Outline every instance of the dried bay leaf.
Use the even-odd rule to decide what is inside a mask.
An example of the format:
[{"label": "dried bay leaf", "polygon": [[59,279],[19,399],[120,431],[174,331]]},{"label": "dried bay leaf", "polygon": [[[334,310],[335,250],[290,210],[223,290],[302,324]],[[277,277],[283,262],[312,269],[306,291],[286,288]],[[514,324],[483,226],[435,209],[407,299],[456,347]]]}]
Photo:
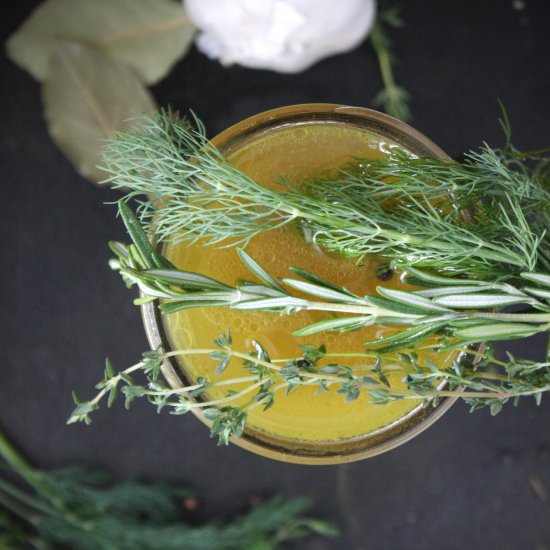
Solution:
[{"label": "dried bay leaf", "polygon": [[44,113],[51,138],[60,148],[82,176],[95,181],[100,181],[106,177],[106,173],[96,167],[101,161],[101,148],[105,139],[113,136],[116,131],[127,130],[133,126],[137,115],[143,113],[154,113],[156,109],[154,100],[148,91],[130,69],[121,63],[112,60],[96,49],[78,43],[60,42],[53,48],[48,77],[43,83],[42,96],[45,109]]},{"label": "dried bay leaf", "polygon": [[10,59],[29,72],[39,81],[46,78],[52,53],[58,39],[85,43],[99,49],[106,55],[131,67],[144,82],[150,84],[158,81],[168,73],[175,62],[186,53],[193,39],[196,29],[187,17],[181,3],[170,0],[45,0],[7,41],[7,49]]}]

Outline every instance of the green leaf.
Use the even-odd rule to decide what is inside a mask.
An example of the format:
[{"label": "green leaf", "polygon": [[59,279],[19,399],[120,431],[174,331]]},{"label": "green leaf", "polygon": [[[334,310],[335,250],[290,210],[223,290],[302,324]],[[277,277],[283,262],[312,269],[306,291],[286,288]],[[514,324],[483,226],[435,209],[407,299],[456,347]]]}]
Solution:
[{"label": "green leaf", "polygon": [[126,227],[128,233],[133,242],[134,245],[145,262],[149,265],[153,265],[153,258],[152,254],[153,250],[150,242],[139,220],[135,214],[125,201],[119,199],[118,203],[118,207],[120,215]]},{"label": "green leaf", "polygon": [[178,270],[176,269],[153,269],[144,271],[144,275],[149,275],[156,279],[168,284],[180,286],[186,289],[210,289],[214,290],[227,289],[232,288],[211,278],[197,273]]},{"label": "green leaf", "polygon": [[[228,355],[224,355],[219,361],[216,367],[215,372],[216,375],[219,375],[226,369],[229,364],[231,357]],[[214,354],[215,353],[210,354],[213,356]]]},{"label": "green leaf", "polygon": [[360,298],[352,296],[346,293],[308,282],[284,278],[283,282],[287,285],[301,292],[328,300],[348,303],[364,305],[364,300]]},{"label": "green leaf", "polygon": [[115,61],[110,60],[97,50],[81,44],[65,42],[58,42],[52,53],[49,76],[44,83],[42,93],[48,130],[52,139],[68,158],[82,176],[94,181],[101,181],[107,177],[107,173],[96,167],[101,161],[101,148],[105,139],[113,136],[118,131],[128,130],[136,125],[136,115],[142,113],[154,113],[156,108],[153,98],[129,68]]},{"label": "green leaf", "polygon": [[368,316],[356,316],[358,317],[340,318],[334,318],[320,321],[309,325],[294,332],[293,335],[299,337],[307,336],[325,331],[336,331],[341,332],[359,329],[372,323],[372,317]]},{"label": "green leaf", "polygon": [[439,304],[455,308],[472,308],[479,309],[483,308],[502,307],[509,305],[530,302],[526,297],[488,294],[467,294],[465,295],[451,295],[434,298],[433,301]]},{"label": "green leaf", "polygon": [[237,289],[247,295],[256,295],[258,298],[262,296],[269,297],[277,297],[286,296],[289,294],[286,292],[281,292],[262,284],[258,284],[248,281],[242,281],[237,284]]},{"label": "green leaf", "polygon": [[301,525],[307,528],[316,534],[329,537],[335,537],[339,536],[340,532],[337,526],[330,522],[322,520],[316,519],[309,519],[309,518],[301,521]]},{"label": "green leaf", "polygon": [[196,29],[186,15],[181,3],[168,0],[119,0],[99,1],[77,0],[46,0],[36,9],[10,38],[7,43],[8,55],[12,61],[28,71],[36,80],[44,80],[49,74],[49,65],[55,46],[55,41],[60,38],[88,44],[96,48],[109,58],[126,65],[145,83],[152,84],[164,77],[176,61],[186,53],[193,39]]},{"label": "green leaf", "polygon": [[117,257],[127,259],[128,257],[128,252],[127,247],[125,244],[115,241],[110,241],[109,240],[108,245],[111,250]]},{"label": "green leaf", "polygon": [[86,424],[90,424],[91,422],[90,414],[99,408],[98,404],[96,402],[92,401],[79,402],[77,397],[73,391],[73,397],[77,405],[71,414],[68,420],[67,419],[67,424],[72,424],[78,422],[83,422]]},{"label": "green leaf", "polygon": [[290,308],[302,308],[308,305],[308,301],[299,298],[289,297],[279,297],[260,299],[255,299],[239,302],[231,306],[233,309],[244,310]]},{"label": "green leaf", "polygon": [[538,273],[521,273],[521,277],[540,284],[544,286],[550,286],[550,275],[546,274]]},{"label": "green leaf", "polygon": [[453,335],[464,340],[473,341],[492,341],[519,338],[524,338],[540,332],[540,328],[530,325],[519,323],[492,323],[483,325],[456,329]]},{"label": "green leaf", "polygon": [[160,269],[176,269],[176,267],[166,258],[156,251],[153,251],[153,257],[156,267]]},{"label": "green leaf", "polygon": [[456,294],[464,294],[475,293],[480,291],[501,290],[503,285],[497,285],[488,283],[484,285],[476,286],[452,286],[436,287],[423,290],[415,291],[415,294],[427,298],[432,298]]},{"label": "green leaf", "polygon": [[[365,302],[382,310],[402,314],[401,318],[410,317],[405,321],[408,323],[412,322],[420,317],[426,316],[426,309],[417,307],[392,300],[371,295],[365,296]],[[385,322],[379,320],[378,323],[382,324]]]},{"label": "green leaf", "polygon": [[238,248],[237,253],[240,259],[253,274],[264,283],[269,287],[273,289],[284,293],[285,292],[283,288],[274,277],[273,277],[261,266],[249,255],[242,249]]},{"label": "green leaf", "polygon": [[104,376],[105,374],[105,379],[111,378],[115,376],[115,372],[111,362],[109,358],[106,358],[105,363],[105,369]]},{"label": "green leaf", "polygon": [[167,303],[161,303],[159,307],[163,314],[170,314],[181,310],[201,307],[210,307],[227,306],[227,300],[219,299],[213,299],[206,296],[202,297],[194,297],[198,299],[192,300],[184,299]]},{"label": "green leaf", "polygon": [[550,290],[545,290],[539,289],[532,287],[525,287],[523,290],[528,293],[544,299],[550,299]]},{"label": "green leaf", "polygon": [[384,297],[397,302],[427,311],[442,312],[450,312],[448,308],[435,304],[430,300],[411,292],[401,291],[378,286],[377,288],[377,292]]},{"label": "green leaf", "polygon": [[455,285],[459,282],[460,285],[482,286],[486,284],[482,281],[463,279],[449,278],[425,272],[409,266],[407,266],[406,271],[407,275],[411,275],[417,279],[424,281],[431,284],[440,285]]},{"label": "green leaf", "polygon": [[[329,288],[338,292],[347,291],[325,279],[315,274],[301,268],[294,266],[290,266],[289,270],[311,283],[319,285],[324,287]],[[351,293],[348,294],[352,295]]]},{"label": "green leaf", "polygon": [[223,414],[221,410],[216,408],[209,408],[203,410],[203,414],[205,418],[212,421],[216,419],[219,416]]},{"label": "green leaf", "polygon": [[376,348],[379,351],[388,352],[410,346],[429,337],[447,324],[444,322],[442,323],[436,323],[424,324],[400,331],[390,336],[371,341],[363,342],[363,345],[368,346],[382,346],[382,349]]}]

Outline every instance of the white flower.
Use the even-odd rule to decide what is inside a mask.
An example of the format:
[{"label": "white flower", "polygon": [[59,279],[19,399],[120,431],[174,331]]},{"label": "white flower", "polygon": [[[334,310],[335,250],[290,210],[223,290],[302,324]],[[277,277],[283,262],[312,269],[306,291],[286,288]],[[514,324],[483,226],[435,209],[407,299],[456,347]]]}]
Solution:
[{"label": "white flower", "polygon": [[209,57],[219,59],[225,65],[236,63],[251,68],[271,69],[280,72],[295,73],[305,69],[324,57],[351,50],[365,38],[374,21],[376,9],[375,0],[184,0],[188,15],[201,31],[197,41],[198,48]]}]

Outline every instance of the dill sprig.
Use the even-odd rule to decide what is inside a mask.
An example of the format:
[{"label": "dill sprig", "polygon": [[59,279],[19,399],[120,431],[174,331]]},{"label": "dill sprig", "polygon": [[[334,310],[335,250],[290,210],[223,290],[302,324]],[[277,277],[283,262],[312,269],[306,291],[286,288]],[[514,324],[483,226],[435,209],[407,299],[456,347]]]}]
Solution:
[{"label": "dill sprig", "polygon": [[[341,170],[336,180],[319,178],[308,185],[297,186],[285,180],[283,190],[264,187],[233,166],[207,139],[202,124],[197,119],[194,126],[168,110],[153,117],[146,117],[138,130],[118,136],[107,145],[104,168],[112,175],[108,181],[116,187],[130,190],[126,198],[137,198],[142,222],[149,224],[157,240],[202,240],[202,244],[245,245],[254,236],[292,222],[307,230],[322,247],[359,260],[369,253],[389,258],[398,266],[409,265],[485,278],[517,277],[519,272],[536,270],[542,258],[545,267],[548,260],[548,237],[539,217],[532,221],[534,210],[549,211],[550,193],[541,186],[538,171],[529,170],[524,158],[484,145],[480,151],[467,153],[465,163],[414,158],[401,152],[383,160],[360,160]],[[380,184],[385,181],[391,178],[392,185]]]},{"label": "dill sprig", "polygon": [[[380,227],[380,234],[367,241],[359,231],[324,231],[324,227],[313,227],[318,232],[317,243],[326,248],[350,256],[375,253],[391,259],[396,266],[414,265],[446,272],[465,273],[481,278],[492,278],[518,274],[518,270],[534,270],[544,259],[540,245],[546,237],[546,228],[541,225],[537,213],[550,207],[550,195],[532,175],[510,170],[502,153],[484,144],[479,151],[468,151],[463,162],[416,158],[397,152],[385,160],[359,160],[339,170],[337,179],[315,179],[307,189],[312,196],[361,213],[360,223]],[[387,238],[389,232],[394,241]]]},{"label": "dill sprig", "polygon": [[263,548],[273,550],[286,540],[300,538],[313,534],[335,536],[337,532],[334,526],[326,521],[302,516],[308,505],[307,500],[300,498],[288,500],[273,498],[225,525],[218,522],[197,526],[186,523],[183,519],[182,498],[191,495],[190,490],[162,483],[148,484],[128,480],[115,485],[109,484],[105,473],[76,467],[47,472],[32,468],[15,449],[0,430],[0,465],[19,475],[23,483],[16,484],[4,478],[0,478],[0,547],[14,550],[18,548],[69,548],[77,550],[119,550],[125,548],[143,549],[234,550]]}]

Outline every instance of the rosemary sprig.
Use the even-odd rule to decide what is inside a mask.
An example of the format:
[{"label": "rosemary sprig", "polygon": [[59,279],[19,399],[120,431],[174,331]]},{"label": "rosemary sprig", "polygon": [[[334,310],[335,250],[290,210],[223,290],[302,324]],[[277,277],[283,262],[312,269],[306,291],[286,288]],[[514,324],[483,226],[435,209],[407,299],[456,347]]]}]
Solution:
[{"label": "rosemary sprig", "polygon": [[410,99],[409,93],[403,88],[396,84],[393,73],[393,66],[397,63],[391,48],[392,44],[387,32],[387,27],[401,28],[404,24],[399,15],[398,7],[385,8],[381,6],[378,11],[378,16],[375,24],[369,35],[370,42],[376,54],[384,87],[377,95],[374,100],[375,105],[380,106],[388,114],[404,121],[409,121],[411,117],[411,112],[408,104]]},{"label": "rosemary sprig", "polygon": [[109,487],[105,474],[77,467],[48,472],[38,470],[30,466],[0,431],[0,467],[9,469],[20,476],[25,485],[17,484],[0,477],[0,547],[13,550],[27,548],[69,548],[77,550],[119,550],[125,548],[153,549],[220,550],[262,549],[273,550],[287,540],[305,537],[313,533],[328,536],[335,536],[338,532],[333,525],[323,520],[302,516],[309,503],[304,499],[298,498],[286,501],[280,498],[274,498],[227,524],[212,523],[199,526],[191,525],[183,521],[181,499],[191,494],[189,490],[160,483],[152,485],[129,480]]},{"label": "rosemary sprig", "polygon": [[[401,154],[385,160],[360,161],[340,172],[337,182],[320,179],[313,184],[298,187],[287,181],[285,190],[274,190],[262,186],[231,165],[207,140],[202,125],[196,120],[196,128],[168,111],[145,119],[139,130],[119,136],[108,144],[105,160],[112,185],[131,190],[127,197],[137,197],[141,221],[152,226],[156,239],[201,241],[207,244],[244,245],[257,234],[294,222],[307,231],[322,247],[359,260],[367,254],[376,254],[390,258],[397,266],[411,265],[490,279],[518,276],[519,272],[536,270],[542,258],[547,258],[545,228],[529,219],[538,205],[548,209],[550,196],[523,163],[521,171],[511,169],[510,157],[485,145],[480,152],[471,152],[464,164],[411,158]],[[449,192],[460,197],[457,204],[473,206],[465,217],[447,197]],[[392,178],[392,184],[383,188],[378,181],[372,191],[367,192],[374,180],[385,175]]]},{"label": "rosemary sprig", "polygon": [[[375,323],[401,326],[414,325],[391,338],[392,346],[409,346],[434,334],[444,332],[457,345],[494,340],[525,337],[541,332],[548,332],[550,325],[550,275],[527,272],[521,274],[526,284],[493,283],[475,280],[461,280],[429,274],[409,267],[409,277],[421,285],[435,285],[429,289],[406,292],[383,287],[377,287],[377,295],[359,296],[300,268],[290,267],[300,279],[286,278],[279,282],[243,250],[238,250],[242,261],[259,282],[241,281],[233,287],[206,276],[169,267],[159,268],[159,264],[169,265],[167,260],[154,260],[151,246],[140,229],[139,223],[127,205],[121,201],[121,215],[128,228],[134,232],[134,244],[127,247],[120,243],[112,243],[111,247],[117,257],[111,261],[111,267],[119,272],[128,284],[137,284],[146,299],[164,299],[159,307],[165,314],[196,307],[225,307],[242,310],[255,310],[283,314],[291,314],[303,310],[323,311],[332,314],[329,318],[308,325],[294,333],[299,337],[326,331],[341,331],[357,330]],[[489,308],[501,308],[512,305],[524,305],[536,311],[529,313],[513,313],[478,311]],[[296,290],[309,297],[297,297]],[[147,247],[140,251],[137,245]]]}]

